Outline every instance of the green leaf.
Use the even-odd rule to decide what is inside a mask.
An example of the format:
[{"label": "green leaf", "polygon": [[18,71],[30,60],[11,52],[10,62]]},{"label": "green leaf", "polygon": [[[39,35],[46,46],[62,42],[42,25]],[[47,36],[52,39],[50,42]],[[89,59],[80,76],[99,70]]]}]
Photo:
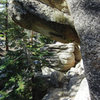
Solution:
[{"label": "green leaf", "polygon": [[5,35],[1,34],[0,33],[0,37],[3,37]]},{"label": "green leaf", "polygon": [[5,65],[1,65],[0,67],[0,71],[4,69],[5,69],[6,66]]}]

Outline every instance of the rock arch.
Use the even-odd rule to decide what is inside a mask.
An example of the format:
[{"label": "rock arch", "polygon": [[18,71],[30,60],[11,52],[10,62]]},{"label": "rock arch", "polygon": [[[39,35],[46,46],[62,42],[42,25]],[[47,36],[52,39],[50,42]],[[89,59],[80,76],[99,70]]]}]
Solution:
[{"label": "rock arch", "polygon": [[55,2],[50,1],[55,4],[53,4],[54,8],[50,7],[49,0],[13,0],[9,7],[10,15],[15,22],[21,26],[25,28],[39,32],[44,34],[55,40],[60,41],[65,43],[68,42],[73,42],[80,43],[83,61],[85,67],[85,71],[86,77],[88,81],[90,91],[91,99],[92,100],[100,100],[100,55],[100,0],[64,0],[60,3],[65,6],[58,6],[60,7],[58,11],[58,9],[56,4],[57,4],[57,0],[54,0]]}]

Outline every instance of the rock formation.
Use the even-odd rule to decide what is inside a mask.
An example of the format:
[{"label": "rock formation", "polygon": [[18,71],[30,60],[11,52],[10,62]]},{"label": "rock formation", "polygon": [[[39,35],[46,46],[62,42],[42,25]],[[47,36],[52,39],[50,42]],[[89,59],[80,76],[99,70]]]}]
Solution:
[{"label": "rock formation", "polygon": [[[89,85],[91,100],[100,100],[100,55],[100,0],[63,0],[58,2],[58,0],[13,0],[10,7],[9,6],[10,12],[10,14],[12,18],[16,23],[25,28],[39,32],[46,35],[55,40],[63,42],[75,42],[80,43],[81,40],[81,46],[80,44],[81,49],[84,66],[85,70],[85,74]],[[61,4],[65,3],[65,6],[59,6],[59,7],[57,6]],[[68,4],[69,11],[66,11],[67,7],[66,3],[67,4]],[[63,9],[64,7],[65,11]],[[79,38],[78,36],[79,34]]]},{"label": "rock formation", "polygon": [[62,12],[55,8],[54,10],[52,7],[51,7],[39,1],[35,0],[13,0],[9,7],[10,10],[9,11],[10,14],[9,14],[16,23],[23,27],[27,29],[33,30],[40,33],[44,34],[49,37],[58,41],[65,42],[75,42],[75,41],[79,43],[80,41],[73,25],[73,20],[69,14],[65,13]]},{"label": "rock formation", "polygon": [[99,7],[100,3],[100,0],[95,0],[97,1],[93,0],[68,0],[68,4],[70,8],[72,16],[73,16],[75,27],[79,35],[81,43],[81,49],[83,61],[85,70],[85,74],[89,85],[91,100],[99,100],[100,98],[100,85],[99,87],[100,81],[100,5]]},{"label": "rock formation", "polygon": [[80,86],[80,87],[76,95],[74,100],[91,100],[90,97],[89,88],[86,78],[84,78],[81,83]]},{"label": "rock formation", "polygon": [[[42,100],[73,100],[78,97],[79,94],[80,96],[80,85],[85,76],[84,75],[84,71],[82,59],[75,67],[70,69],[67,73],[63,73],[55,70],[51,68],[46,67],[42,68],[42,75],[40,76],[44,75],[50,77],[50,82],[49,82],[51,86],[48,90],[49,90]],[[83,85],[87,84],[85,81]],[[88,87],[86,89],[88,90]],[[82,92],[85,93],[85,91]],[[87,92],[88,93],[90,92],[87,91]],[[77,99],[80,100],[82,99]],[[79,89],[79,93],[78,91]],[[86,95],[87,95],[86,93],[85,97]],[[88,97],[90,95],[87,96]]]},{"label": "rock formation", "polygon": [[51,55],[46,56],[45,58],[49,63],[51,67],[56,69],[57,70],[64,71],[68,71],[71,67],[75,67],[76,63],[80,61],[81,59],[81,54],[79,50],[79,47],[73,43],[66,44],[58,42],[54,43],[56,44],[48,44],[43,48],[41,48],[41,52],[44,50],[48,50],[48,51]]}]

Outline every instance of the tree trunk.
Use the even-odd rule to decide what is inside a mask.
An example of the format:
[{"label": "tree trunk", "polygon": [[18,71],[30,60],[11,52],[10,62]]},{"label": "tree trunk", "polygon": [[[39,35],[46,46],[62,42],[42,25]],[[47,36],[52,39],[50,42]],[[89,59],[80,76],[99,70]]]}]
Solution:
[{"label": "tree trunk", "polygon": [[10,50],[9,49],[8,42],[8,32],[7,34],[8,26],[8,1],[6,0],[6,12],[5,25],[5,31],[6,29],[5,36],[5,41],[6,51]]}]

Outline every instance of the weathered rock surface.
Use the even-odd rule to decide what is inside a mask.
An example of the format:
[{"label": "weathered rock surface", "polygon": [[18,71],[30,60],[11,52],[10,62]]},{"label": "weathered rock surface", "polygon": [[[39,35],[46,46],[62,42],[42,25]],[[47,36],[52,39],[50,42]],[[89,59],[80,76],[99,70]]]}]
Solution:
[{"label": "weathered rock surface", "polygon": [[58,42],[54,43],[56,44],[49,44],[45,46],[42,50],[48,50],[49,54],[50,53],[52,54],[48,56],[48,59],[46,56],[46,60],[49,61],[50,64],[53,69],[53,66],[56,70],[65,71],[69,70],[70,68],[75,66],[75,64],[81,60],[81,54],[77,45],[73,43],[66,44]]},{"label": "weathered rock surface", "polygon": [[69,13],[68,6],[65,0],[37,0],[40,1],[46,4],[47,5],[52,6],[50,7],[56,8],[63,12],[68,13]]},{"label": "weathered rock surface", "polygon": [[[25,0],[12,0],[12,1],[9,6],[9,14],[16,23],[25,28],[28,29],[44,34],[52,39],[54,39],[61,42],[66,43],[75,42],[80,43],[80,41],[76,31],[75,30],[73,23],[73,19],[72,18],[69,14],[62,12],[59,10],[55,8],[53,8],[43,3],[44,0],[27,0],[29,1]],[[43,2],[40,2],[41,1]],[[66,4],[65,5],[66,7]]]},{"label": "weathered rock surface", "polygon": [[[50,88],[49,89],[48,93],[46,94],[42,100],[74,100],[75,97],[80,86],[80,84],[84,78],[84,71],[82,61],[80,61],[76,66],[75,68],[72,68],[65,74],[61,72],[54,70],[53,70],[50,68],[45,68],[41,69],[44,70],[42,74],[44,75],[45,74],[46,75],[50,77],[51,81],[54,85]],[[48,74],[46,74],[44,73],[47,73],[47,69],[48,70]],[[51,75],[49,72],[51,69]],[[61,83],[62,81],[62,85]]]},{"label": "weathered rock surface", "polygon": [[81,44],[81,49],[82,55],[85,71],[86,77],[88,81],[90,93],[91,95],[91,100],[100,100],[100,0],[67,0],[68,2],[69,8],[70,6],[71,15],[72,15],[74,20],[74,24],[80,38]]},{"label": "weathered rock surface", "polygon": [[86,78],[84,78],[81,83],[78,91],[74,100],[91,100],[90,97],[89,88]]},{"label": "weathered rock surface", "polygon": [[43,75],[50,78],[50,85],[53,87],[58,88],[62,88],[67,81],[68,84],[69,79],[70,78],[66,77],[67,76],[63,73],[59,71],[57,71],[51,68],[45,67],[43,67],[42,70],[42,75]]},{"label": "weathered rock surface", "polygon": [[[100,100],[100,61],[100,22],[100,0],[65,0],[68,5],[68,6],[70,10],[72,18],[73,16],[75,28],[77,31],[81,41],[81,48],[84,64],[86,75],[89,85],[91,97],[92,100]],[[40,16],[47,15],[45,14],[47,13],[38,13],[40,14],[36,16],[37,9],[35,10],[34,10],[34,6],[36,9],[38,5],[36,6],[32,5],[29,6],[29,4],[32,4],[32,1],[34,5],[34,1],[33,0],[28,0],[27,2],[23,2],[27,0],[14,0],[13,4],[11,8],[12,17],[15,22],[20,25],[26,28],[34,30],[34,29],[39,30],[40,33],[44,33],[50,36],[54,39],[63,42],[67,42],[67,39],[72,41],[76,41],[77,39],[77,34],[74,29],[74,31],[72,31],[72,25],[67,25],[57,24],[55,20],[55,23],[49,23],[53,21],[50,18],[50,22],[47,21],[47,16],[43,19],[40,18]],[[36,18],[38,21],[39,22],[34,21]],[[29,12],[33,10],[34,12],[32,13],[33,12]],[[41,3],[38,2],[38,4],[41,4]],[[48,14],[49,18],[51,17]],[[43,10],[39,11],[41,12],[41,11],[43,12]],[[50,26],[54,26],[54,28],[52,27]],[[35,26],[35,27],[32,26],[36,25]],[[25,5],[26,3],[27,5]],[[44,30],[45,28],[45,32]],[[42,5],[39,5],[40,6]],[[26,9],[23,9],[24,8]],[[29,8],[31,9],[28,9]]]}]

